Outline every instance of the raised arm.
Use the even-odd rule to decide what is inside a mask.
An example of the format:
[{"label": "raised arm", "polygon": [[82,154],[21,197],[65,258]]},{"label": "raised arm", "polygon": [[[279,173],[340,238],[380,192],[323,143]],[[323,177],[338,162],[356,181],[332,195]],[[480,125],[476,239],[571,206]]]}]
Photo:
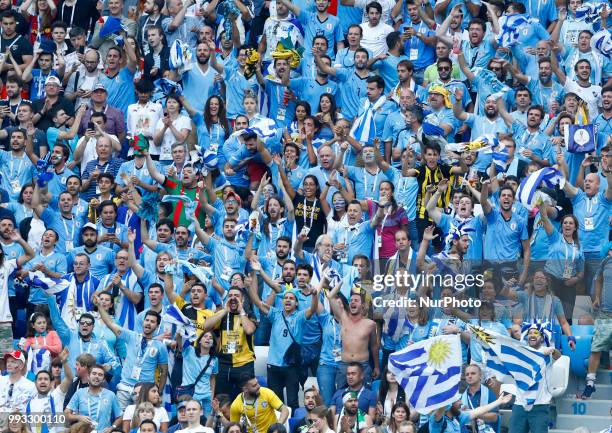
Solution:
[{"label": "raised arm", "polygon": [[469,412],[470,418],[472,420],[482,417],[485,414],[492,411],[498,407],[511,401],[513,397],[511,394],[503,393],[497,400],[489,404],[475,408]]},{"label": "raised arm", "polygon": [[442,218],[442,211],[436,206],[439,200],[441,195],[445,194],[448,187],[448,179],[442,179],[438,184],[436,191],[432,194],[426,205],[426,210],[428,214],[436,224],[439,224]]},{"label": "raised arm", "polygon": [[486,180],[482,182],[481,193],[481,197],[480,201],[483,211],[484,215],[488,215],[492,210],[491,204],[490,203],[488,199],[489,195],[489,190],[491,182],[490,180]]},{"label": "raised arm", "polygon": [[473,81],[475,77],[474,73],[472,72],[468,66],[463,52],[459,44],[458,46],[453,49],[454,51],[458,56],[459,67],[463,73],[469,81]]},{"label": "raised arm", "polygon": [[[321,59],[319,52],[317,50],[313,50],[313,54],[316,66],[317,66],[320,71],[324,73],[329,75],[336,76],[337,72],[337,69],[322,62]],[[354,0],[349,0],[352,1]]]},{"label": "raised arm", "polygon": [[258,284],[257,271],[253,271],[253,274],[251,279],[251,283],[248,288],[249,297],[254,305],[258,308],[265,314],[269,314],[270,309],[270,305],[263,303],[258,294]]},{"label": "raised arm", "polygon": [[24,250],[24,255],[19,256],[16,260],[18,267],[21,267],[32,259],[33,259],[36,253],[32,247],[23,239],[18,231],[14,229],[10,236],[11,240],[19,244]]},{"label": "raised arm", "polygon": [[148,151],[146,151],[146,165],[150,175],[158,184],[162,185],[165,181],[166,177],[158,170]]},{"label": "raised arm", "polygon": [[304,258],[303,245],[306,240],[308,240],[308,235],[302,231],[298,234],[294,247],[294,253],[296,257],[302,259]]},{"label": "raised arm", "polygon": [[100,317],[106,326],[118,337],[119,337],[122,331],[122,327],[118,325],[108,313],[106,309],[99,304],[98,298],[94,298],[93,303],[97,306]]},{"label": "raised arm", "polygon": [[455,101],[453,105],[453,113],[456,118],[464,123],[468,118],[468,114],[464,110],[462,104],[462,99],[464,92],[462,86],[457,86],[455,90]]},{"label": "raised arm", "polygon": [[512,64],[506,60],[501,59],[500,62],[502,66],[503,69],[508,72],[518,81],[523,85],[527,85],[529,81],[529,77],[520,71]]},{"label": "raised arm", "polygon": [[135,252],[135,248],[134,244],[136,237],[136,233],[132,229],[128,229],[128,265],[133,271],[136,276],[140,279],[144,274],[145,270],[138,262],[136,258]]},{"label": "raised arm", "polygon": [[501,116],[504,121],[504,122],[508,128],[512,128],[512,123],[513,125],[514,120],[511,115],[507,111],[505,103],[502,97],[499,97],[496,101],[497,106],[499,115]]}]

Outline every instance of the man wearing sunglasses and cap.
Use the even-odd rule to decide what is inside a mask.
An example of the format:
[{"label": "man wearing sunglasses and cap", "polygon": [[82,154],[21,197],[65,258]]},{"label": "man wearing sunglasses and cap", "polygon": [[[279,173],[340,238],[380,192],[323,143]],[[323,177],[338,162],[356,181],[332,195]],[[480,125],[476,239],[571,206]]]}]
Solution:
[{"label": "man wearing sunglasses and cap", "polygon": [[[7,414],[15,410],[24,413],[27,401],[34,397],[37,392],[35,384],[23,376],[23,371],[26,361],[24,354],[21,350],[15,350],[4,354],[3,358],[8,374],[5,376],[0,376],[0,413]],[[0,424],[5,420],[0,419]]]}]

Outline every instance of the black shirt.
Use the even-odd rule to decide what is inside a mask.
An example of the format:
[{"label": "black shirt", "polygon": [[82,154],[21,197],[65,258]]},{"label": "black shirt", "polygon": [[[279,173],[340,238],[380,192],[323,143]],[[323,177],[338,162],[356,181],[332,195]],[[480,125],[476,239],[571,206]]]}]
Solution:
[{"label": "black shirt", "polygon": [[[56,103],[52,106],[50,110],[43,114],[41,114],[40,120],[36,123],[36,127],[41,130],[45,131],[49,128],[55,126],[52,119],[53,113],[53,108],[60,107],[64,109],[69,116],[74,116],[74,107],[73,103],[69,101],[60,95]],[[35,113],[41,113],[45,102],[45,98],[34,101],[33,106]]]},{"label": "black shirt", "polygon": [[169,70],[169,64],[170,50],[168,46],[164,46],[159,54],[159,63],[158,70],[155,75],[151,75],[151,71],[155,66],[154,54],[151,50],[145,55],[144,60],[144,69],[143,74],[145,79],[152,81],[162,78],[165,71]]},{"label": "black shirt", "polygon": [[0,38],[0,49],[2,53],[5,53],[9,46],[13,57],[18,64],[24,64],[23,57],[25,55],[33,55],[33,48],[32,46],[26,37],[19,34],[15,34],[11,39],[6,39],[3,37]]},{"label": "black shirt", "polygon": [[[296,193],[293,202],[295,213],[296,233],[298,236],[304,226],[310,227],[310,230],[308,234],[308,239],[303,246],[306,250],[310,251],[314,248],[317,238],[322,234],[326,233],[327,226],[326,224],[327,220],[322,208],[320,200],[307,200],[302,194]],[[304,204],[306,208],[304,211]]]},{"label": "black shirt", "polygon": [[99,12],[96,7],[96,1],[90,0],[77,0],[74,6],[65,5],[65,1],[60,1],[57,8],[57,16],[55,21],[62,21],[67,24],[68,28],[75,27],[80,27],[86,31],[90,31],[93,32],[95,24],[100,16]]}]

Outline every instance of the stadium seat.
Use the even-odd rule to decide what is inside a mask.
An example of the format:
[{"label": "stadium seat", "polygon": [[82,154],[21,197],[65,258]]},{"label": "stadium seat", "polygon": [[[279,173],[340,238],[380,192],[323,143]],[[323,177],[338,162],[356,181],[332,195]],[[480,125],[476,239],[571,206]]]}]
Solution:
[{"label": "stadium seat", "polygon": [[288,433],[293,432],[294,429],[297,424],[300,420],[302,418],[298,417],[290,417],[288,421],[289,428]]},{"label": "stadium seat", "polygon": [[254,346],[255,358],[256,356],[254,369],[255,371],[255,375],[262,376],[267,376],[267,362],[268,356],[269,346]]},{"label": "stadium seat", "polygon": [[592,325],[571,325],[572,334],[576,337],[591,336],[593,335],[594,331],[594,326]]},{"label": "stadium seat", "polygon": [[[574,352],[570,349],[567,336],[562,336],[561,345],[561,350],[562,354],[568,356],[570,360],[570,369],[571,373],[580,378],[585,377],[587,373],[588,362],[591,351],[592,334],[590,335],[576,335],[576,346]],[[580,327],[588,327],[593,328],[591,325],[580,325]]]},{"label": "stadium seat", "polygon": [[381,380],[376,380],[372,382],[371,386],[371,390],[377,394],[378,396],[378,392],[381,384]]},{"label": "stadium seat", "polygon": [[563,395],[567,388],[569,380],[570,362],[570,358],[567,356],[562,356],[554,362],[553,367],[552,373],[549,379],[549,389],[553,397],[557,397]]},{"label": "stadium seat", "polygon": [[266,376],[261,376],[257,375],[256,377],[261,387],[267,387],[267,381]]},{"label": "stadium seat", "polygon": [[300,407],[295,410],[294,415],[293,417],[299,419],[300,419],[306,416],[307,414],[306,408]]}]

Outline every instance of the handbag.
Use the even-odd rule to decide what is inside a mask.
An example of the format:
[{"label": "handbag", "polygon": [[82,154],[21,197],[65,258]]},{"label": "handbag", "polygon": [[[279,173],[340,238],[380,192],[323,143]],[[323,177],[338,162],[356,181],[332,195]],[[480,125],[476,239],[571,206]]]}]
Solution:
[{"label": "handbag", "polygon": [[283,360],[286,365],[292,367],[300,366],[302,364],[301,347],[297,342],[293,336],[287,321],[283,313],[281,313],[281,318],[282,316],[284,322],[292,341],[291,345],[287,349],[283,357]]},{"label": "handbag", "polygon": [[198,375],[195,380],[192,384],[177,386],[175,392],[175,398],[177,401],[180,396],[184,396],[186,395],[192,397],[195,392],[195,387],[202,377],[207,369],[210,365],[212,361],[213,357],[209,355],[209,358],[206,363],[204,367]]}]

